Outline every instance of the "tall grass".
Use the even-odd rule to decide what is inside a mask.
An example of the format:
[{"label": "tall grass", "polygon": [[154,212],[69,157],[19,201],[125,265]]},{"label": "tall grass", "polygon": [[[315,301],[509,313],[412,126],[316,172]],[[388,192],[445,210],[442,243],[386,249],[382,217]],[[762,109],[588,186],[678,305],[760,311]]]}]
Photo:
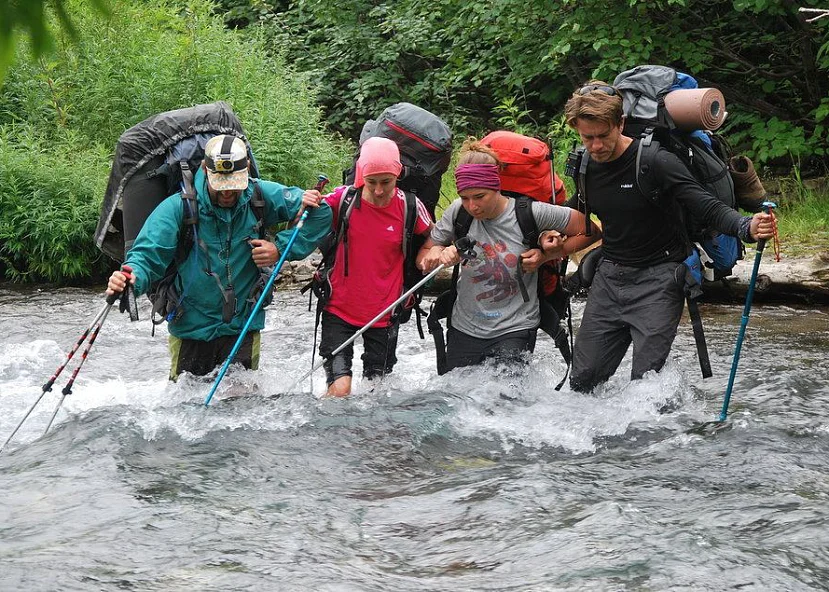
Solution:
[{"label": "tall grass", "polygon": [[[211,14],[212,4],[207,0],[194,0],[186,2],[125,0],[114,4],[109,18],[90,10],[85,3],[73,0],[70,4],[78,35],[75,41],[57,36],[58,51],[46,58],[31,62],[27,48],[22,46],[0,92],[0,137],[15,153],[0,164],[0,186],[20,187],[4,194],[0,216],[0,256],[7,262],[7,274],[11,279],[61,281],[80,279],[94,269],[95,250],[89,249],[115,143],[124,130],[158,112],[221,100],[229,102],[247,130],[263,178],[306,187],[322,172],[337,180],[351,155],[344,142],[327,135],[307,79],[287,68],[255,27],[242,32],[224,30],[221,20]],[[94,161],[81,177],[65,176],[82,157]],[[45,209],[31,209],[25,202],[26,194],[35,194],[48,205]],[[78,244],[71,227],[84,229],[89,243]],[[35,253],[52,252],[55,265],[36,260]],[[25,223],[26,238],[10,236],[13,226]],[[71,240],[49,235],[57,222]],[[35,171],[25,179],[26,168]]]},{"label": "tall grass", "polygon": [[77,134],[69,133],[50,139],[48,143],[32,134],[24,127],[3,126],[0,130],[0,260],[8,278],[17,281],[48,281],[63,282],[96,276],[106,271],[108,263],[91,241],[98,215],[100,198],[104,191],[109,167],[107,153],[98,145],[87,145]]},{"label": "tall grass", "polygon": [[818,249],[825,250],[829,249],[829,177],[823,177],[823,183],[816,183],[812,189],[800,176],[795,168],[790,176],[779,179],[779,195],[774,198],[778,200],[778,227],[782,248],[796,254],[801,251]]}]

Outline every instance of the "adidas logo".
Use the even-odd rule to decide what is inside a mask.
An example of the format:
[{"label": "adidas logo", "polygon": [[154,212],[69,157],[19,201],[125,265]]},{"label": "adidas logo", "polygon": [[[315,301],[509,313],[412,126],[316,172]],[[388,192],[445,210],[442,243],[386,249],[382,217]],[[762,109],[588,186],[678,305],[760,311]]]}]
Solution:
[{"label": "adidas logo", "polygon": [[633,184],[628,183],[624,183],[620,185],[621,190],[622,189],[631,189],[633,188]]},{"label": "adidas logo", "polygon": [[389,226],[388,226],[386,230],[394,232],[392,231],[394,231],[394,227],[391,225]]}]

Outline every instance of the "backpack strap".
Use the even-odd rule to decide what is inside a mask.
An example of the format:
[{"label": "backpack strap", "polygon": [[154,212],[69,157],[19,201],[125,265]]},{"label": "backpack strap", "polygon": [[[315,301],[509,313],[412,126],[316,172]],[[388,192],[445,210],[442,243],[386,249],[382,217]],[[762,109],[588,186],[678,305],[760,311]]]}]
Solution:
[{"label": "backpack strap", "polygon": [[338,213],[336,230],[333,243],[331,246],[335,254],[338,245],[342,242],[344,246],[343,253],[344,276],[348,276],[349,265],[348,262],[348,228],[350,216],[355,207],[359,209],[361,204],[360,190],[353,186],[349,186],[341,199]]},{"label": "backpack strap", "polygon": [[[417,194],[404,190],[405,202],[402,247],[404,258],[404,291],[406,287],[406,280],[409,270],[416,267],[414,262],[417,254],[415,247],[415,228],[417,221]],[[416,324],[420,338],[425,339],[422,317],[426,316],[420,305],[422,298],[422,289],[411,296],[410,300],[400,305],[399,310],[392,314],[392,319],[398,322],[400,321],[400,312],[404,307],[414,309]]]},{"label": "backpack strap", "polygon": [[258,234],[260,239],[266,239],[266,230],[264,221],[266,204],[262,192],[262,190],[257,179],[251,179],[253,182],[253,192],[250,201],[250,205],[257,221],[254,228]]},{"label": "backpack strap", "polygon": [[[636,181],[637,189],[650,201],[658,206],[663,207],[670,218],[675,220],[680,234],[688,249],[690,260],[696,252],[688,234],[682,210],[677,205],[673,213],[669,211],[667,206],[660,206],[660,193],[654,181],[652,172],[654,159],[661,143],[653,137],[653,130],[649,129],[644,133],[637,150],[636,163]],[[688,272],[688,279],[683,278],[684,289],[689,316],[692,326],[698,358],[703,378],[712,377],[712,373],[703,326],[697,300],[702,293],[699,285],[692,281]],[[687,272],[688,258],[682,267]]]},{"label": "backpack strap", "polygon": [[[460,207],[453,222],[453,229],[456,241],[467,236],[473,220],[473,218],[465,208]],[[456,288],[459,276],[460,264],[454,266],[451,282],[451,290],[456,293]],[[447,319],[447,323],[451,325],[451,312]]]},{"label": "backpack strap", "polygon": [[193,182],[194,176],[186,160],[179,163],[182,176],[182,184],[181,197],[183,208],[183,228],[178,243],[176,253],[176,260],[179,264],[186,259],[196,239],[197,234],[198,216],[198,207],[197,196]]},{"label": "backpack strap", "polygon": [[411,255],[417,212],[416,214],[417,199],[415,194],[408,191],[404,193],[405,197],[404,220],[404,230],[403,234],[402,247],[404,258],[408,260]]},{"label": "backpack strap", "polygon": [[[451,327],[452,312],[457,295],[457,284],[459,277],[460,264],[456,264],[453,269],[450,288],[438,296],[432,304],[427,319],[428,332],[434,337],[437,370],[438,376],[447,373],[447,365],[445,335],[440,319],[447,318],[447,328]],[[467,236],[474,218],[462,207],[457,212],[453,224],[453,231],[456,241]]]},{"label": "backpack strap", "polygon": [[579,158],[578,156],[579,165],[575,175],[576,188],[577,210],[579,205],[584,207],[580,208],[585,217],[585,236],[592,236],[592,227],[590,219],[591,215],[586,188],[586,183],[587,169],[590,158],[589,153],[585,148],[581,148]]},{"label": "backpack strap", "polygon": [[639,144],[637,149],[635,167],[635,184],[640,193],[653,203],[657,203],[660,196],[658,186],[653,180],[652,170],[655,157],[660,147],[660,143],[654,136],[654,132],[653,128],[647,128],[640,137]]},{"label": "backpack strap", "polygon": [[[526,196],[522,195],[515,199],[515,212],[517,220],[523,236],[524,245],[529,249],[536,247],[538,245],[539,231],[532,210],[532,199]],[[525,284],[523,280],[523,272],[520,260],[516,266],[516,277],[522,297],[525,302],[529,302],[530,298]]]},{"label": "backpack strap", "polygon": [[198,201],[196,191],[194,187],[194,177],[193,172],[186,160],[178,162],[181,173],[181,181],[182,187],[180,193],[183,211],[183,226],[180,231],[174,259],[168,267],[162,279],[154,283],[148,296],[152,303],[152,307],[150,319],[152,324],[151,336],[154,336],[155,327],[166,321],[171,322],[180,318],[183,313],[181,303],[186,292],[186,286],[179,292],[175,282],[180,269],[189,256],[198,239]]}]

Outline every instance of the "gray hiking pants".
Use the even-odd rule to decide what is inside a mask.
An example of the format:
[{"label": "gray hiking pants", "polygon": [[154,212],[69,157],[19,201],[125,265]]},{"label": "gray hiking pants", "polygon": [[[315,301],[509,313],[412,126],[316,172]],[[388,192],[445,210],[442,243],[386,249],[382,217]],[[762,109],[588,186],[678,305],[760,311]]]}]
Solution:
[{"label": "gray hiking pants", "polygon": [[616,264],[605,259],[599,265],[591,287],[580,327],[576,335],[570,384],[573,391],[588,392],[609,378],[615,373],[632,341],[633,347],[632,379],[639,379],[648,371],[661,369],[668,357],[683,310],[685,267],[683,263],[669,262],[645,268],[637,268]]}]

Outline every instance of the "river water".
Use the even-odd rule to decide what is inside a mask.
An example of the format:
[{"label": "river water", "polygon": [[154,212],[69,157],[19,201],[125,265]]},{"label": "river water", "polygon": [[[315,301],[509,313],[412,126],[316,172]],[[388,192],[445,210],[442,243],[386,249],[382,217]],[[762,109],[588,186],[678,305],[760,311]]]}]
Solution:
[{"label": "river water", "polygon": [[[419,341],[413,322],[402,330],[396,372],[375,384],[356,383],[355,395],[344,401],[319,398],[325,376],[318,372],[313,390],[280,396],[311,364],[313,317],[303,297],[280,289],[264,330],[260,372],[230,371],[209,409],[201,405],[212,383],[186,377],[177,384],[167,383],[166,331],[151,337],[146,305],[138,323],[112,312],[48,435],[41,435],[73,366],[69,366],[0,456],[0,590],[149,590],[156,591],[295,590],[306,591],[501,590],[829,590],[829,413],[829,310],[756,307],[752,313],[727,422],[718,430],[704,424],[719,415],[742,307],[703,306],[715,378],[700,380],[689,323],[683,321],[670,364],[659,374],[630,383],[628,358],[617,376],[591,396],[553,390],[565,369],[547,336],[542,336],[527,375],[515,377],[496,367],[464,369],[437,378],[431,340]],[[76,289],[49,291],[0,288],[0,442],[4,442],[103,303],[101,292]]]}]

